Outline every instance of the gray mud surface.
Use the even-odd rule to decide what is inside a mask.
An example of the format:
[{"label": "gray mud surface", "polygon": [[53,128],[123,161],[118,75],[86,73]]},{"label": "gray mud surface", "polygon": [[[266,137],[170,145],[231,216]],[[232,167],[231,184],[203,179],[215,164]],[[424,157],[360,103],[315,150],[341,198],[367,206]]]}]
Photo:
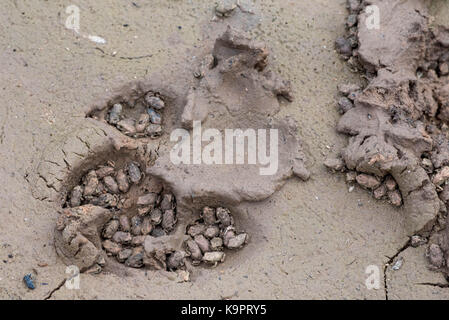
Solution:
[{"label": "gray mud surface", "polygon": [[[244,2],[230,12],[220,7],[217,18],[211,1],[154,1],[150,4],[142,1],[111,3],[107,1],[78,2],[81,12],[81,33],[102,36],[107,44],[94,43],[64,27],[66,2],[12,1],[5,3],[0,15],[0,24],[6,31],[0,37],[1,53],[0,156],[0,299],[211,299],[308,299],[357,299],[414,298],[445,299],[449,297],[443,273],[430,269],[426,256],[436,258],[446,254],[444,227],[439,224],[442,235],[434,228],[444,217],[434,180],[439,171],[428,173],[420,164],[422,154],[428,155],[435,169],[446,166],[435,167],[433,137],[422,137],[420,127],[376,126],[363,125],[363,130],[353,130],[352,112],[358,120],[368,107],[377,110],[371,114],[382,122],[390,116],[381,108],[369,106],[370,101],[341,115],[335,107],[339,84],[354,83],[364,88],[383,67],[402,80],[412,77],[406,70],[421,67],[424,76],[420,82],[434,90],[442,90],[446,76],[429,77],[422,63],[436,59],[422,57],[419,45],[414,63],[395,61],[396,51],[379,66],[371,48],[362,60],[371,77],[367,79],[334,50],[334,40],[345,33],[346,1],[314,1]],[[230,208],[237,229],[249,235],[237,250],[226,251],[226,258],[208,255],[205,261],[222,262],[183,268],[178,272],[164,268],[135,268],[106,262],[103,270],[91,269],[92,265],[103,267],[100,233],[111,218],[109,209],[74,201],[74,209],[66,209],[64,202],[72,199],[71,193],[86,174],[111,160],[120,167],[130,160],[138,162],[145,177],[161,179],[164,187],[176,196],[176,226],[168,243],[179,249],[186,235],[183,228],[199,218],[204,206]],[[280,146],[280,163],[277,175],[264,177],[257,174],[259,168],[175,167],[168,162],[167,153],[171,146],[167,134],[175,128],[188,127],[189,120],[201,120],[205,128],[250,127],[279,128],[285,143]],[[338,154],[360,136],[362,131],[364,136],[391,136],[385,148],[393,141],[402,147],[400,160],[389,166],[372,166],[363,151],[355,160],[348,151],[344,164],[355,163],[350,169],[382,178],[393,176],[402,196],[396,208],[386,201],[377,201],[363,188],[355,187],[349,193],[345,175],[329,172],[323,164],[328,156]],[[116,103],[124,103],[126,108],[143,103],[127,115],[137,121],[144,112],[147,92],[164,100],[165,108],[158,110],[162,118],[161,135],[135,135],[111,125],[109,109]],[[423,8],[416,17],[419,29],[428,27],[425,16],[435,15],[435,25],[449,21],[446,1],[434,1],[426,14]],[[65,288],[66,264],[73,263],[89,271],[81,274],[79,291]],[[379,289],[367,290],[365,269],[371,265],[379,266],[381,280]],[[147,252],[166,246],[163,241],[155,243],[147,236],[142,248]],[[33,274],[37,289],[29,290],[22,281],[25,274]],[[412,247],[410,237],[418,232],[427,245]],[[234,29],[247,31],[246,36],[228,36],[228,24]],[[420,38],[425,46],[440,46],[428,34]],[[80,246],[60,254],[68,239]],[[416,109],[408,117],[418,122],[424,110]],[[445,121],[437,110],[433,116],[426,111],[426,117]],[[418,1],[401,1],[401,6],[419,6]],[[60,236],[68,225],[73,226],[67,239]],[[210,53],[221,58],[211,64],[206,63]],[[390,268],[402,256],[400,270]],[[245,74],[248,81],[238,80],[237,73]],[[413,51],[417,41],[402,49]],[[418,208],[425,212],[424,217],[412,212]],[[114,185],[109,181],[107,190],[114,194]],[[72,217],[58,224],[65,213]],[[89,216],[78,216],[86,208]],[[412,202],[425,196],[426,202]],[[352,135],[349,139],[335,130]],[[387,82],[396,91],[395,81]],[[415,57],[407,51],[407,60]],[[411,178],[402,173],[412,171]],[[163,254],[175,254],[171,249]]]}]

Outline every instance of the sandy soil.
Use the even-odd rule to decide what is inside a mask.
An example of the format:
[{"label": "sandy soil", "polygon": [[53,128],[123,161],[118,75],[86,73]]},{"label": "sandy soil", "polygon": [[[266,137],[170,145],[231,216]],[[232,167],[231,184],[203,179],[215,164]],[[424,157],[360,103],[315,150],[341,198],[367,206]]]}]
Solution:
[{"label": "sandy soil", "polygon": [[[293,178],[277,193],[269,199],[253,206],[241,220],[257,230],[246,247],[233,255],[217,268],[199,268],[192,276],[192,282],[178,283],[170,276],[155,272],[128,269],[125,274],[81,275],[81,290],[68,290],[64,285],[66,267],[56,254],[53,243],[54,226],[57,217],[56,204],[32,193],[35,186],[32,178],[44,155],[79,127],[83,120],[86,106],[118,84],[145,77],[164,70],[165,66],[191,61],[193,49],[209,31],[201,27],[214,16],[211,1],[141,1],[113,3],[106,1],[76,1],[81,10],[81,32],[101,36],[107,40],[106,45],[96,44],[64,28],[66,1],[6,1],[0,14],[1,73],[0,138],[0,298],[5,299],[200,299],[259,299],[404,299],[408,298],[449,299],[449,290],[440,284],[447,283],[441,274],[427,271],[423,248],[401,250],[408,240],[404,227],[404,211],[377,201],[359,187],[349,194],[343,175],[330,174],[322,164],[326,155],[345,146],[346,138],[336,133],[334,128],[339,116],[334,108],[338,83],[363,81],[350,71],[334,50],[334,40],[344,32],[345,1],[259,1],[255,7],[262,14],[250,31],[254,38],[265,41],[272,52],[271,61],[280,75],[291,80],[296,101],[282,106],[281,115],[290,115],[297,120],[308,157],[311,180],[304,182]],[[380,267],[381,285],[379,289],[367,290],[365,270],[370,264]],[[439,22],[449,21],[446,1],[435,1],[434,10]],[[28,290],[21,279],[31,272],[37,273],[36,290]],[[405,262],[399,271],[394,271],[384,264],[402,256]]]}]

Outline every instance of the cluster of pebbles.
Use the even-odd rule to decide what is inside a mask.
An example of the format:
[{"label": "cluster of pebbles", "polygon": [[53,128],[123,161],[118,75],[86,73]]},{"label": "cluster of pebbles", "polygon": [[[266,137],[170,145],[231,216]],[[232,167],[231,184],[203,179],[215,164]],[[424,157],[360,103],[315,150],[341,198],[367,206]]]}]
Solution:
[{"label": "cluster of pebbles", "polygon": [[81,184],[73,188],[67,201],[66,205],[72,208],[89,204],[108,209],[113,213],[112,218],[106,222],[101,232],[102,245],[108,256],[113,256],[120,262],[130,267],[139,268],[144,265],[144,244],[146,236],[161,237],[170,233],[176,225],[176,202],[173,194],[164,192],[162,184],[157,181],[149,184],[142,195],[130,196],[130,190],[133,185],[139,185],[143,179],[143,175],[137,162],[130,162],[123,168],[117,168],[112,162],[90,171],[81,179]]},{"label": "cluster of pebbles", "polygon": [[364,6],[361,0],[347,0],[347,7],[349,14],[346,20],[347,35],[338,38],[335,42],[335,47],[338,53],[344,58],[352,65],[358,65],[357,58],[357,49],[359,45],[357,34],[358,30],[358,15],[364,7]]},{"label": "cluster of pebbles", "polygon": [[234,250],[239,249],[247,243],[248,239],[248,234],[244,232],[237,232],[234,224],[234,220],[229,209],[221,207],[216,208],[208,207],[204,207],[202,211],[200,219],[187,227],[187,234],[189,238],[185,243],[185,247],[193,265],[198,265],[202,262],[214,265],[224,261],[225,257],[224,249],[229,249]]},{"label": "cluster of pebbles", "polygon": [[162,116],[161,114],[165,107],[165,102],[161,97],[151,92],[149,92],[133,106],[127,104],[117,103],[111,107],[106,117],[106,120],[109,124],[114,126],[120,131],[126,135],[135,138],[141,138],[145,137],[156,138],[162,134]]}]

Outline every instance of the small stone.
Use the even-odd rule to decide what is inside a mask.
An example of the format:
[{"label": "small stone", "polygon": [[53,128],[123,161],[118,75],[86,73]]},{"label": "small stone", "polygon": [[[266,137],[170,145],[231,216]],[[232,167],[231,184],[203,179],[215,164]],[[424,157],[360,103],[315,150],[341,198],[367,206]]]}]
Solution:
[{"label": "small stone", "polygon": [[210,251],[211,251],[210,247],[210,243],[209,242],[203,235],[198,235],[194,237],[194,240],[197,244],[203,253]]},{"label": "small stone", "polygon": [[219,221],[222,228],[225,228],[233,224],[234,222],[229,209],[221,207],[218,207],[216,211],[216,215]]},{"label": "small stone", "polygon": [[443,267],[444,265],[444,254],[440,247],[436,244],[431,244],[428,248],[426,254],[427,257],[429,261],[434,267],[439,268]]},{"label": "small stone", "polygon": [[103,166],[96,170],[96,174],[99,180],[107,176],[109,176],[113,174],[114,172],[114,168],[110,166]]},{"label": "small stone", "polygon": [[175,251],[168,256],[167,261],[167,268],[173,270],[183,266],[184,264],[184,259],[186,255],[185,252],[181,251]]},{"label": "small stone", "polygon": [[109,239],[113,237],[113,236],[118,230],[120,225],[119,221],[115,220],[110,220],[105,226],[102,234],[103,238]]},{"label": "small stone", "polygon": [[349,28],[355,26],[357,23],[357,15],[355,14],[351,14],[347,17],[347,21],[346,23]]},{"label": "small stone", "polygon": [[121,131],[128,135],[133,135],[136,133],[135,120],[133,119],[126,119],[119,121],[117,124],[117,128]]},{"label": "small stone", "polygon": [[118,244],[109,240],[105,240],[103,243],[103,248],[109,253],[113,255],[115,255],[119,253],[122,249],[122,247]]},{"label": "small stone", "polygon": [[216,264],[220,262],[223,262],[225,258],[225,256],[224,252],[220,251],[214,251],[212,252],[206,252],[204,255],[202,260],[207,263],[212,264]]},{"label": "small stone", "polygon": [[166,235],[166,232],[160,227],[155,227],[151,233],[151,236],[156,237],[161,237]]},{"label": "small stone", "polygon": [[242,247],[246,242],[248,237],[246,233],[242,233],[238,235],[229,239],[226,246],[229,249],[237,249]]},{"label": "small stone", "polygon": [[330,156],[325,160],[324,165],[328,168],[334,171],[343,171],[345,167],[345,164],[342,158]]},{"label": "small stone", "polygon": [[101,194],[98,198],[93,198],[88,202],[91,204],[102,207],[107,208],[109,208],[117,206],[118,202],[118,201],[117,197],[109,193],[103,193],[105,194]]},{"label": "small stone", "polygon": [[204,232],[204,236],[205,236],[210,239],[218,236],[220,231],[218,227],[219,226],[212,225],[210,226],[208,226]]},{"label": "small stone", "polygon": [[34,280],[31,274],[28,274],[24,276],[23,280],[26,285],[29,289],[34,290],[36,288],[35,285]]},{"label": "small stone", "polygon": [[444,203],[448,203],[449,201],[449,185],[447,184],[445,184],[442,191],[439,193],[439,197]]},{"label": "small stone", "polygon": [[117,256],[117,260],[122,263],[130,257],[132,253],[132,249],[124,249],[120,251]]},{"label": "small stone", "polygon": [[117,124],[120,120],[120,116],[122,112],[123,108],[124,107],[120,104],[114,104],[112,108],[110,109],[109,114],[108,122],[111,124]]},{"label": "small stone", "polygon": [[175,215],[174,210],[170,209],[171,210],[165,210],[165,211],[162,217],[162,221],[161,225],[164,230],[168,232],[172,231],[176,223],[176,219]]},{"label": "small stone", "polygon": [[140,206],[154,206],[156,203],[158,198],[158,194],[154,193],[149,193],[139,197],[137,200],[137,205]]},{"label": "small stone", "polygon": [[210,242],[211,250],[214,251],[218,251],[222,250],[223,244],[223,240],[221,238],[217,237],[213,238],[212,238]]},{"label": "small stone", "polygon": [[449,177],[449,167],[447,166],[445,166],[435,175],[432,181],[435,185],[440,185],[444,183]]},{"label": "small stone", "polygon": [[392,178],[394,177],[388,176],[385,180],[385,185],[388,191],[392,191],[396,189],[397,185],[396,181]]},{"label": "small stone", "polygon": [[375,189],[373,193],[374,194],[374,198],[379,200],[380,199],[384,197],[387,193],[387,189],[385,185],[386,184],[382,184],[382,185]]},{"label": "small stone", "polygon": [[188,227],[187,234],[193,237],[194,237],[197,235],[202,234],[205,230],[206,226],[203,224],[199,224],[197,223]]},{"label": "small stone", "polygon": [[354,107],[353,103],[346,97],[341,97],[338,102],[337,108],[339,113],[342,114],[346,113],[348,111]]},{"label": "small stone", "polygon": [[131,242],[132,241],[132,237],[130,233],[128,232],[119,231],[114,234],[113,238],[112,238],[114,242],[123,244],[127,244]]},{"label": "small stone", "polygon": [[220,0],[216,5],[215,10],[215,14],[219,17],[226,17],[230,16],[233,11],[237,6],[236,1],[234,0]]},{"label": "small stone", "polygon": [[233,227],[228,227],[223,233],[222,240],[223,238],[223,242],[226,247],[228,246],[230,240],[235,237],[235,231]]},{"label": "small stone", "polygon": [[348,9],[351,11],[349,12],[358,12],[360,8],[361,2],[361,0],[349,0],[347,1],[348,5]]},{"label": "small stone", "polygon": [[151,123],[153,124],[160,125],[162,121],[162,119],[160,115],[157,112],[150,108],[149,109],[148,107],[147,112],[150,118]]},{"label": "small stone", "polygon": [[160,224],[162,221],[162,213],[160,209],[156,208],[151,211],[150,216],[152,223],[156,225]]},{"label": "small stone", "polygon": [[391,268],[392,270],[397,271],[402,267],[404,261],[403,257],[399,257],[396,261]]},{"label": "small stone", "polygon": [[132,162],[128,164],[127,169],[129,177],[131,182],[136,184],[140,182],[141,178],[141,172],[137,163],[133,162]]},{"label": "small stone", "polygon": [[192,239],[186,241],[186,245],[188,252],[189,252],[192,259],[200,261],[201,260],[203,256],[199,247],[197,243]]},{"label": "small stone", "polygon": [[136,131],[139,133],[144,132],[148,125],[150,121],[150,116],[146,113],[142,114],[141,114],[139,118],[135,127],[136,127]]},{"label": "small stone", "polygon": [[377,177],[365,174],[360,174],[356,176],[356,180],[358,184],[365,188],[373,190],[380,186],[381,183]]},{"label": "small stone", "polygon": [[350,43],[347,39],[343,37],[339,37],[335,42],[335,48],[337,51],[339,53],[347,57],[350,57],[352,54],[352,48]]},{"label": "small stone", "polygon": [[162,132],[162,126],[158,124],[151,124],[147,127],[146,132],[146,134],[152,138],[155,138],[161,136]]},{"label": "small stone", "polygon": [[129,191],[129,185],[128,178],[123,169],[121,169],[117,171],[116,179],[119,191],[123,193],[125,193]]},{"label": "small stone", "polygon": [[427,240],[424,238],[418,235],[415,235],[411,237],[410,243],[412,247],[418,247],[427,243]]},{"label": "small stone", "polygon": [[83,190],[81,186],[77,186],[73,188],[73,189],[70,196],[70,206],[72,207],[76,207],[81,205],[81,201],[83,192]]},{"label": "small stone", "polygon": [[129,219],[126,215],[121,215],[119,219],[120,227],[121,231],[128,232],[131,230],[131,225]]},{"label": "small stone", "polygon": [[152,94],[147,94],[145,98],[146,103],[147,101],[148,106],[154,109],[159,110],[163,109],[165,106],[165,104],[163,100],[158,97],[154,96],[150,95]]},{"label": "small stone", "polygon": [[402,198],[400,193],[399,190],[395,190],[393,191],[389,191],[388,193],[388,197],[389,199],[391,204],[395,206],[400,206],[402,203]]},{"label": "small stone", "polygon": [[105,176],[107,177],[104,177],[103,181],[106,188],[109,192],[115,194],[119,193],[119,190],[118,185],[114,178],[110,176]]},{"label": "small stone", "polygon": [[342,95],[348,96],[352,93],[361,91],[361,87],[355,84],[341,84],[337,86],[339,91]]}]

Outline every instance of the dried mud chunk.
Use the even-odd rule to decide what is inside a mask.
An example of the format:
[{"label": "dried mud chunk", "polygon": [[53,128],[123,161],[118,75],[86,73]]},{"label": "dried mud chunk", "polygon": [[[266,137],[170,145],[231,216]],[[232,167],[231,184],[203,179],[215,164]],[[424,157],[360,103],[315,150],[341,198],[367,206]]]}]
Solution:
[{"label": "dried mud chunk", "polygon": [[213,251],[218,251],[222,250],[223,244],[223,240],[221,238],[217,237],[210,239],[211,249]]},{"label": "dried mud chunk", "polygon": [[117,231],[113,236],[112,240],[117,243],[124,244],[128,244],[132,241],[132,237],[130,233],[129,232]]},{"label": "dried mud chunk", "polygon": [[119,217],[120,227],[121,231],[125,232],[129,232],[131,230],[131,226],[129,218],[125,215],[123,215]]},{"label": "dried mud chunk", "polygon": [[230,210],[225,208],[219,207],[218,209],[217,207],[216,214],[218,219],[222,227],[225,228],[233,224],[233,219],[231,215],[230,214]]},{"label": "dried mud chunk", "polygon": [[157,110],[161,110],[165,107],[165,103],[164,102],[161,98],[154,96],[150,95],[152,94],[148,94],[145,96],[145,100],[149,107],[150,107]]},{"label": "dried mud chunk", "polygon": [[188,227],[187,234],[193,237],[194,237],[197,235],[201,234],[205,231],[206,227],[204,224],[199,224],[197,223]]},{"label": "dried mud chunk", "polygon": [[190,257],[194,260],[201,261],[203,256],[201,252],[201,250],[197,243],[192,239],[191,239],[186,242],[186,246],[187,250],[190,254]]},{"label": "dried mud chunk", "polygon": [[444,258],[444,254],[440,247],[436,244],[431,244],[428,248],[426,254],[427,257],[429,261],[433,266],[437,268],[441,268],[444,266],[445,262]]},{"label": "dried mud chunk", "polygon": [[396,181],[390,176],[388,176],[385,180],[385,185],[388,191],[392,191],[396,189],[397,185]]},{"label": "dried mud chunk", "polygon": [[393,191],[389,191],[388,193],[388,197],[391,204],[395,206],[400,206],[402,203],[402,198],[400,193],[399,190],[395,190]]},{"label": "dried mud chunk", "polygon": [[121,131],[127,135],[133,135],[136,133],[135,120],[133,119],[123,119],[117,123],[117,128]]},{"label": "dried mud chunk", "polygon": [[357,174],[356,180],[358,184],[367,189],[371,189],[372,190],[380,186],[380,182],[381,183],[377,177],[365,174],[359,174],[358,176]]},{"label": "dried mud chunk", "polygon": [[176,218],[174,210],[170,209],[171,210],[165,210],[164,214],[163,215],[161,224],[162,228],[168,232],[172,231],[176,223]]},{"label": "dried mud chunk", "polygon": [[121,169],[117,171],[116,179],[118,187],[118,189],[121,191],[119,192],[125,193],[129,191],[129,185],[128,178],[123,169]]},{"label": "dried mud chunk", "polygon": [[129,258],[132,254],[132,250],[130,249],[124,249],[120,251],[117,256],[117,260],[122,263]]},{"label": "dried mud chunk", "polygon": [[354,107],[353,103],[347,98],[345,97],[341,97],[338,102],[337,107],[337,109],[340,114],[344,114],[345,113]]},{"label": "dried mud chunk", "polygon": [[346,173],[346,181],[348,182],[352,182],[356,181],[357,172],[354,171],[350,171]]},{"label": "dried mud chunk", "polygon": [[205,236],[210,239],[218,236],[220,231],[218,227],[219,226],[212,225],[210,226],[208,226],[204,231],[204,236]]},{"label": "dried mud chunk", "polygon": [[248,237],[246,233],[242,233],[238,235],[237,236],[231,237],[228,239],[226,247],[229,249],[237,249],[242,247],[246,242]]},{"label": "dried mud chunk", "polygon": [[230,16],[236,7],[237,7],[236,0],[221,0],[216,3],[215,10],[215,14],[220,17],[226,17]]},{"label": "dried mud chunk", "polygon": [[81,186],[77,186],[73,188],[73,189],[70,196],[70,205],[71,207],[75,207],[80,206],[82,198],[83,192],[83,190]]},{"label": "dried mud chunk", "polygon": [[203,261],[210,264],[216,264],[220,262],[223,262],[225,258],[225,256],[224,252],[220,251],[216,251],[214,252],[206,252],[203,257],[202,260]]},{"label": "dried mud chunk", "polygon": [[108,210],[100,207],[89,205],[84,205],[79,207],[67,209],[60,215],[56,226],[55,239],[55,245],[57,252],[66,264],[70,264],[77,265],[82,272],[95,264],[98,260],[102,253],[101,246],[101,239],[100,234],[104,225],[112,218],[112,213]]},{"label": "dried mud chunk", "polygon": [[211,251],[210,246],[210,244],[208,240],[202,235],[198,235],[194,237],[194,240],[203,253]]},{"label": "dried mud chunk", "polygon": [[121,245],[118,244],[110,240],[105,240],[103,243],[103,247],[106,251],[107,252],[113,255],[117,255],[122,249]]},{"label": "dried mud chunk", "polygon": [[172,270],[177,269],[183,266],[184,264],[184,260],[186,255],[185,252],[181,251],[175,251],[168,256],[167,261],[167,268]]},{"label": "dried mud chunk", "polygon": [[447,184],[445,184],[443,188],[442,192],[439,193],[439,198],[445,203],[447,203],[449,200],[449,185]]},{"label": "dried mud chunk", "polygon": [[130,180],[132,183],[137,184],[140,182],[142,175],[138,164],[134,162],[132,162],[128,164],[127,169]]},{"label": "dried mud chunk", "polygon": [[127,265],[129,267],[136,268],[140,268],[142,267],[144,263],[143,264],[144,253],[143,248],[139,247],[135,248],[134,248],[130,257],[126,260],[125,265]]},{"label": "dried mud chunk", "polygon": [[84,190],[84,196],[89,196],[93,195],[96,191],[99,183],[96,173],[94,170],[93,170],[89,172],[86,177],[86,182]]},{"label": "dried mud chunk", "polygon": [[110,176],[107,176],[103,178],[104,184],[106,188],[110,193],[115,194],[119,193],[119,190],[118,185],[114,178]]},{"label": "dried mud chunk", "polygon": [[105,226],[102,234],[103,238],[109,239],[113,237],[113,236],[118,230],[120,225],[119,221],[115,220],[110,220]]},{"label": "dried mud chunk", "polygon": [[143,245],[145,241],[146,235],[139,235],[141,236],[136,236],[132,238],[132,240],[131,244],[134,246],[139,246]]},{"label": "dried mud chunk", "polygon": [[[163,186],[162,181],[154,177],[152,177],[146,185],[146,190],[151,193],[157,193],[157,194],[161,193],[163,189]],[[167,208],[170,209],[172,208]]]},{"label": "dried mud chunk", "polygon": [[110,109],[108,118],[108,122],[111,124],[116,124],[120,121],[120,117],[123,110],[123,106],[120,104],[114,104],[112,108]]},{"label": "dried mud chunk", "polygon": [[352,55],[352,47],[350,41],[347,39],[343,37],[339,37],[335,42],[335,48],[337,51],[339,53],[344,56],[349,57]]}]

